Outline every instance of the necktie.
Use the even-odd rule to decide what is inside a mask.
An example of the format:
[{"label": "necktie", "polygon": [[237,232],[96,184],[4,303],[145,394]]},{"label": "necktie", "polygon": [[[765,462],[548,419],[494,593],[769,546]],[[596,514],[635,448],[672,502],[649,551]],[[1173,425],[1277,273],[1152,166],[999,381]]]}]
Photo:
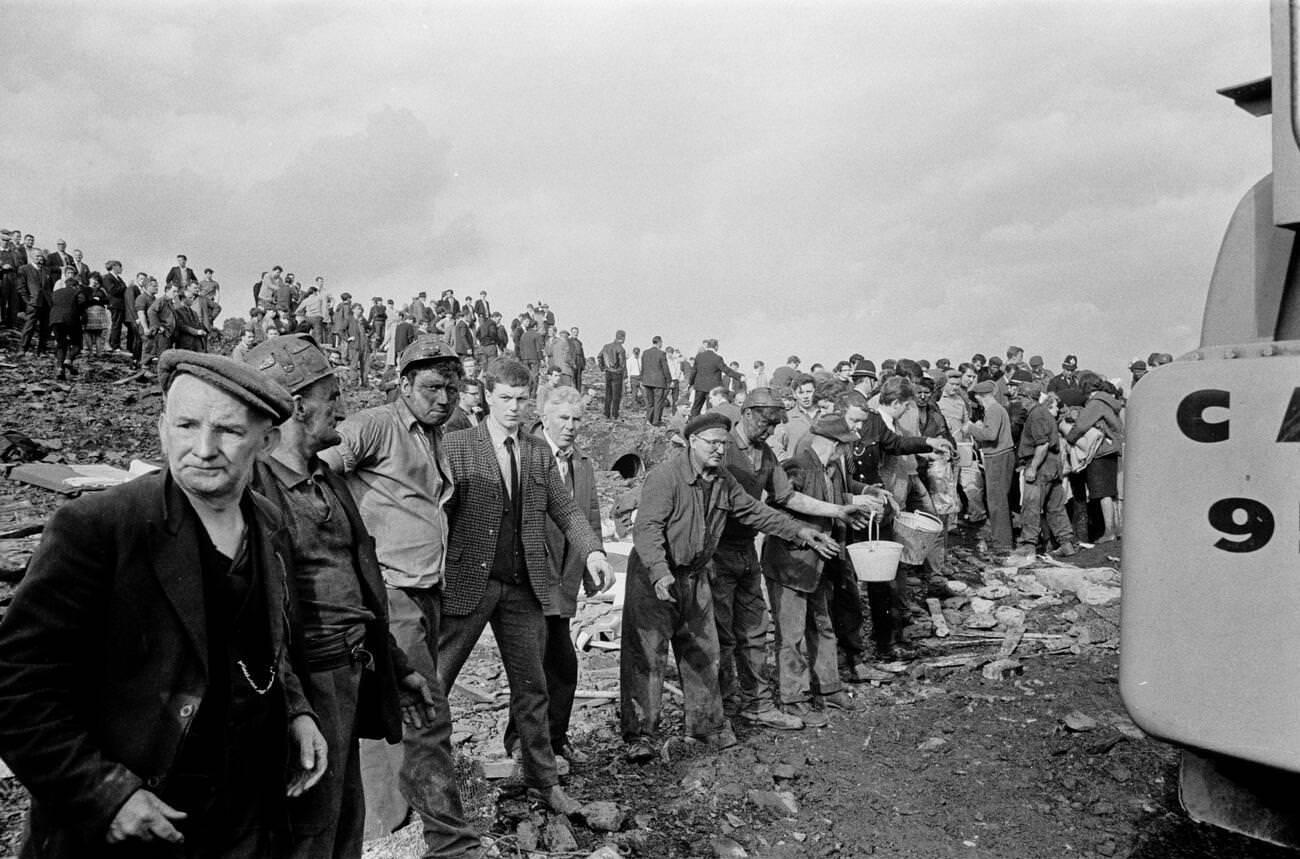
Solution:
[{"label": "necktie", "polygon": [[572,461],[573,454],[571,449],[566,451],[556,451],[556,458],[565,483],[572,495],[576,495],[574,471]]},{"label": "necktie", "polygon": [[515,442],[513,438],[509,437],[504,440],[505,447],[509,457],[510,465],[510,476],[509,489],[512,501],[518,504],[519,484],[519,476],[518,463],[515,451]]}]

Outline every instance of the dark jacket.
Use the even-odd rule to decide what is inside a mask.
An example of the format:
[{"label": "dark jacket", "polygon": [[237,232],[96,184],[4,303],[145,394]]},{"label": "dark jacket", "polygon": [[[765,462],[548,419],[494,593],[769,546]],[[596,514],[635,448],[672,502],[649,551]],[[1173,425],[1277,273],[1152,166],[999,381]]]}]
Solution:
[{"label": "dark jacket", "polygon": [[19,270],[20,279],[18,287],[20,295],[24,300],[28,308],[47,308],[51,305],[53,284],[49,270],[27,262]]},{"label": "dark jacket", "polygon": [[[764,577],[794,590],[810,593],[818,589],[824,567],[824,560],[814,549],[779,538],[769,538],[764,542],[762,565]],[[828,480],[826,468],[810,445],[802,444],[792,457],[781,464],[795,490],[820,501],[827,501],[838,505],[848,503],[844,486],[842,470],[837,467],[833,473],[833,480]],[[832,531],[832,519],[790,512],[791,516],[823,532]]]},{"label": "dark jacket", "polygon": [[[486,421],[473,429],[457,431],[443,436],[455,489],[446,506],[449,523],[442,610],[452,616],[463,616],[473,611],[483,597],[496,553],[496,532],[500,526],[504,492],[502,478]],[[550,586],[550,550],[546,538],[547,517],[559,524],[575,552],[584,557],[604,547],[561,480],[548,444],[520,431],[518,449],[522,503],[521,533],[528,579],[546,615],[555,613]]]},{"label": "dark jacket", "polygon": [[[375,617],[366,625],[365,648],[372,656],[371,666],[363,672],[357,707],[356,735],[364,738],[385,740],[394,744],[402,740],[402,726],[397,679],[409,674],[411,669],[404,653],[393,640],[389,631],[387,594],[375,550],[375,542],[366,529],[345,478],[326,468],[321,473],[342,507],[353,535],[352,562],[360,581],[363,604]],[[264,461],[256,465],[255,488],[280,510],[289,503],[284,487]]]},{"label": "dark jacket", "polygon": [[543,360],[544,344],[542,334],[536,329],[526,329],[518,339],[517,346],[519,359],[526,362],[539,363]]},{"label": "dark jacket", "polygon": [[733,517],[754,529],[789,540],[797,539],[800,523],[752,497],[725,467],[719,467],[711,492],[703,493],[704,479],[692,463],[688,450],[680,450],[650,470],[643,485],[634,530],[634,550],[629,559],[628,575],[647,575],[651,583],[665,577],[696,574],[708,571],[728,520]]},{"label": "dark jacket", "polygon": [[198,280],[193,270],[187,267],[183,270],[178,266],[173,266],[169,270],[164,282],[164,285],[176,284],[182,288]]},{"label": "dark jacket", "polygon": [[120,277],[110,271],[104,274],[103,282],[108,298],[108,306],[111,310],[124,311],[128,308],[128,292],[126,282]]},{"label": "dark jacket", "polygon": [[598,354],[597,361],[598,367],[603,371],[610,373],[625,374],[627,369],[627,361],[626,352],[622,343],[616,340],[605,345]]},{"label": "dark jacket", "polygon": [[85,298],[81,288],[74,280],[73,285],[65,285],[51,292],[49,320],[50,324],[73,325],[80,326],[82,319],[82,314],[85,303]]},{"label": "dark jacket", "polygon": [[879,413],[873,410],[868,413],[867,420],[859,431],[859,441],[855,443],[847,462],[853,479],[868,485],[879,485],[881,481],[879,470],[882,454],[897,456],[927,452],[930,448],[924,437],[903,437],[888,427]]},{"label": "dark jacket", "polygon": [[[53,513],[28,571],[0,625],[0,753],[33,796],[31,844],[46,846],[42,856],[86,856],[82,838],[98,843],[124,801],[138,789],[156,789],[166,777],[208,690],[208,643],[199,554],[199,519],[167,471],[75,499]],[[263,570],[270,655],[280,667],[273,689],[285,717],[312,713],[289,661],[284,619],[290,610],[286,589],[290,552],[273,506],[250,491],[244,503],[250,509],[249,540]],[[283,757],[265,762],[277,778],[283,776]]]},{"label": "dark jacket", "polygon": [[[586,566],[586,554],[581,552],[566,538],[564,530],[548,517],[546,526],[552,593],[552,609],[547,613],[571,619],[576,613],[578,588],[585,584],[589,594],[595,591],[595,583],[590,579]],[[574,455],[570,462],[574,478],[574,499],[595,534],[601,535],[601,516],[592,461],[585,453],[574,448]],[[542,443],[549,452],[548,443],[542,437]]]},{"label": "dark jacket", "polygon": [[724,376],[738,379],[742,378],[741,374],[730,368],[722,357],[709,348],[697,354],[687,380],[690,387],[697,391],[707,392],[716,387],[722,386]]},{"label": "dark jacket", "polygon": [[569,341],[569,350],[570,366],[575,377],[575,382],[582,373],[586,369],[587,357],[585,353],[584,345],[580,339],[576,337],[570,336]]},{"label": "dark jacket", "polygon": [[665,353],[659,348],[652,346],[644,351],[642,355],[641,374],[641,386],[646,387],[667,388],[670,384],[670,371]]}]

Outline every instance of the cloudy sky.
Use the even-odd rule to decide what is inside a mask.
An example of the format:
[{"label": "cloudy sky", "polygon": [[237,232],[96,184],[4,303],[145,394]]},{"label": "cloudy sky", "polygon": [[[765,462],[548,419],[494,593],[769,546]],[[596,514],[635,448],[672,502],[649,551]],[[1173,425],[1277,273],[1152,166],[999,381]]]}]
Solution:
[{"label": "cloudy sky", "polygon": [[420,290],[487,291],[503,312],[544,297],[564,323],[580,325],[590,353],[622,326],[635,346],[657,333],[684,349],[715,336],[727,358],[780,364],[789,352],[828,364],[846,355],[966,358],[1017,343],[1056,366],[1066,351],[1115,376],[1133,355],[1194,348],[1207,284],[1224,228],[1237,201],[1269,168],[1268,120],[1251,118],[1213,90],[1268,74],[1268,5],[1263,1],[854,2],[199,3],[7,3],[1,36],[0,223],[37,234],[39,246],[63,236],[97,265],[110,256],[161,275],[178,251],[218,272],[229,310],[243,311],[259,273],[277,263],[306,280],[323,273],[331,291],[406,300]]}]

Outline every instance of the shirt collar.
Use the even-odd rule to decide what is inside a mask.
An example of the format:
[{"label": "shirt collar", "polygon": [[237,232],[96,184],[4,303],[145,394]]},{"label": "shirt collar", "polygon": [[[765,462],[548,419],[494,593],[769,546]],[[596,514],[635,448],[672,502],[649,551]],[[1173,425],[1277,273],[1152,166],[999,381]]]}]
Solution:
[{"label": "shirt collar", "polygon": [[265,460],[268,466],[277,479],[288,488],[295,488],[306,482],[319,472],[324,465],[316,456],[312,457],[309,466],[309,472],[305,474],[299,472],[294,468],[285,463],[272,452]]}]

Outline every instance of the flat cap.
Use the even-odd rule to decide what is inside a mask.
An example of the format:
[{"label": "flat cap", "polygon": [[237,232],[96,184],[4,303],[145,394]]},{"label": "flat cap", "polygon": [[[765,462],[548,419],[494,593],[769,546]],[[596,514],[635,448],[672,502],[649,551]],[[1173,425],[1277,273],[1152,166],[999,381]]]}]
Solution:
[{"label": "flat cap", "polygon": [[973,394],[992,394],[995,390],[995,384],[989,380],[985,380],[977,383],[971,387],[970,392]]},{"label": "flat cap", "polygon": [[419,363],[450,362],[460,366],[459,358],[454,351],[446,342],[436,335],[424,335],[419,337],[404,349],[399,358],[399,374],[404,374],[411,365]]},{"label": "flat cap", "polygon": [[743,409],[756,408],[778,408],[784,410],[784,405],[781,399],[774,394],[770,387],[763,386],[749,391],[743,404]]},{"label": "flat cap", "polygon": [[1147,370],[1147,363],[1138,357],[1131,362],[1128,368],[1130,371]]},{"label": "flat cap", "polygon": [[308,334],[291,334],[270,338],[249,349],[243,361],[292,393],[298,393],[320,379],[335,375],[333,367],[314,339]]},{"label": "flat cap", "polygon": [[1034,378],[1030,372],[1022,367],[1017,367],[1011,375],[1008,381],[1017,384],[1032,382]]},{"label": "flat cap", "polygon": [[686,423],[683,434],[688,439],[698,432],[713,428],[721,428],[730,432],[732,425],[731,419],[716,411],[709,411],[701,414],[691,419]]},{"label": "flat cap", "polygon": [[827,414],[819,417],[810,429],[813,434],[824,437],[843,443],[851,443],[858,440],[858,436],[850,429],[844,416],[839,414]]},{"label": "flat cap", "polygon": [[213,386],[248,406],[251,410],[270,417],[277,425],[284,422],[293,412],[293,398],[285,388],[248,365],[223,356],[178,349],[164,351],[158,362],[158,371],[162,390],[166,393],[178,376],[189,374]]},{"label": "flat cap", "polygon": [[1030,357],[1028,362],[1031,367],[1042,367],[1044,364],[1044,358],[1040,355],[1035,355]]}]

